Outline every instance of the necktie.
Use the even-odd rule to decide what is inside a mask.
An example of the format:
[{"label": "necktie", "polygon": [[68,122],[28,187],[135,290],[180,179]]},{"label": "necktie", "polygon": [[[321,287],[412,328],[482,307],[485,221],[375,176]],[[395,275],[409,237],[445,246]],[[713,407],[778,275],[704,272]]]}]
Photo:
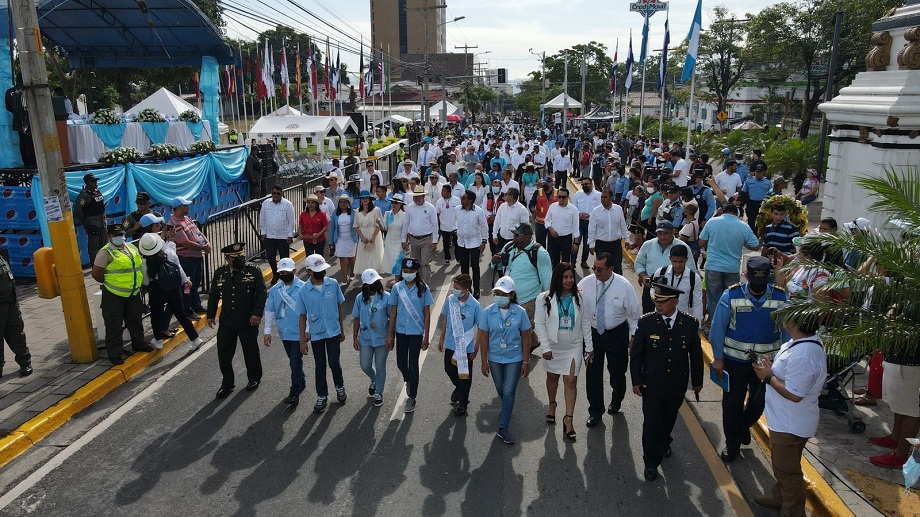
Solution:
[{"label": "necktie", "polygon": [[[597,308],[596,306],[597,316],[597,330],[599,334],[603,334],[606,329],[606,321],[605,323],[606,315],[606,293],[604,293],[597,302]],[[603,281],[599,287],[599,294],[604,292],[604,285]]]},{"label": "necktie", "polygon": [[665,322],[668,327],[669,331],[672,328],[671,325],[672,318],[665,318]]}]

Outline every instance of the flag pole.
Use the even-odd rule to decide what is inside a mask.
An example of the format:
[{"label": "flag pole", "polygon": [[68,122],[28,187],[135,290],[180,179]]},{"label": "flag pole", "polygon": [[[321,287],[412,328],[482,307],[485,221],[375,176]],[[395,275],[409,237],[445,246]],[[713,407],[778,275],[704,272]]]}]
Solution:
[{"label": "flag pole", "polygon": [[[388,65],[385,64],[385,71],[387,79],[387,89],[388,99],[387,103],[388,105],[387,110],[388,116],[392,116],[392,88],[390,84],[392,69],[391,71],[392,64]],[[390,50],[390,46],[388,42],[387,47],[387,60],[391,60]],[[391,129],[392,127],[392,121],[391,123]]]},{"label": "flag pole", "polygon": [[662,51],[660,67],[660,83],[659,94],[660,98],[659,115],[659,125],[658,140],[660,146],[663,139],[663,131],[664,111],[666,91],[666,76],[667,56],[669,41],[669,5],[666,10],[666,22],[665,26],[666,32],[664,44]]},{"label": "flag pole", "polygon": [[240,42],[239,47],[241,57],[241,61],[243,65],[242,69],[243,75],[242,87],[240,93],[242,99],[243,111],[243,126],[245,129],[246,139],[249,139],[248,110],[246,103],[246,97],[245,93],[246,87],[246,79],[245,71],[246,69],[245,62],[242,57],[243,56],[241,43]]},{"label": "flag pole", "polygon": [[[611,113],[616,113],[617,111],[616,103],[617,99],[618,79],[617,75],[618,69],[618,37],[616,42],[614,62],[613,64],[614,68],[613,87],[611,94]],[[609,135],[613,135],[615,128],[615,117],[611,115],[610,131]]]},{"label": "flag pole", "polygon": [[691,141],[692,121],[693,122],[692,110],[694,101],[695,91],[696,68],[694,67],[691,77],[690,99],[689,100],[687,115],[688,122],[687,127],[687,136],[686,145],[688,149],[690,149]]},{"label": "flag pole", "polygon": [[644,14],[644,26],[642,42],[642,50],[641,48],[640,53],[642,64],[642,79],[640,95],[639,115],[640,119],[639,124],[639,134],[642,135],[644,128],[644,102],[646,78],[646,68],[647,60],[645,59],[647,51],[648,40],[649,8],[649,2],[646,0],[646,6]]}]

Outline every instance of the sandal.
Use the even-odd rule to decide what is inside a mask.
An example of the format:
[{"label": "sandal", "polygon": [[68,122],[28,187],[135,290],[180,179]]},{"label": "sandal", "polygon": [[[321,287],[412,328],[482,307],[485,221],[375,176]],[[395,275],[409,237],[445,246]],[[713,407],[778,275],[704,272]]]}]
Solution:
[{"label": "sandal", "polygon": [[[565,415],[563,418],[563,425],[564,423],[563,430],[564,434],[567,439],[575,443],[577,434],[574,428],[574,423],[572,415]],[[569,419],[572,423],[572,431],[566,431],[565,423],[565,419]]]},{"label": "sandal", "polygon": [[[555,424],[556,421],[555,414],[551,414],[547,413],[546,417],[546,422],[549,424]],[[556,401],[550,401],[549,406],[553,407],[554,411],[557,404]]]}]

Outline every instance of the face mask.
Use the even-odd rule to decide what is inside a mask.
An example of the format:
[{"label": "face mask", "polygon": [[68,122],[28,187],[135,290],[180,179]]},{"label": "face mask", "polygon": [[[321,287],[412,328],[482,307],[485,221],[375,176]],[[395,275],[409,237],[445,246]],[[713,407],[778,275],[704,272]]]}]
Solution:
[{"label": "face mask", "polygon": [[499,308],[504,308],[510,305],[510,297],[506,296],[496,296],[498,295],[494,296],[494,301]]},{"label": "face mask", "polygon": [[417,276],[417,273],[403,273],[403,279],[407,282],[414,282]]},{"label": "face mask", "polygon": [[245,266],[246,262],[246,261],[245,257],[234,257],[232,260],[232,264],[233,268],[237,269],[241,269]]},{"label": "face mask", "polygon": [[125,237],[123,236],[114,236],[112,239],[112,244],[116,246],[120,246],[124,245],[125,241]]},{"label": "face mask", "polygon": [[294,275],[293,273],[279,273],[279,277],[281,281],[287,284],[291,283],[293,281]]},{"label": "face mask", "polygon": [[452,288],[450,293],[459,298],[462,296],[463,292],[462,290],[458,289]]},{"label": "face mask", "polygon": [[647,188],[647,192],[650,194],[652,194],[656,192],[656,190],[657,189],[649,187],[651,188]]},{"label": "face mask", "polygon": [[500,193],[501,189],[501,187],[493,186],[492,185],[491,190],[493,194],[497,194]]},{"label": "face mask", "polygon": [[320,271],[318,272],[311,272],[311,276],[316,279],[320,279],[320,280],[324,279],[325,275],[325,271]]}]

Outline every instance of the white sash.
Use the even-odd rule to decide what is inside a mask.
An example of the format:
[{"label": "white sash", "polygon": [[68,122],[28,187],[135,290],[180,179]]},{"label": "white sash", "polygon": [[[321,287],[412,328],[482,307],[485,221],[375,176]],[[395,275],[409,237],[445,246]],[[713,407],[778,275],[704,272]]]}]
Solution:
[{"label": "white sash", "polygon": [[468,331],[464,332],[463,327],[463,321],[461,316],[459,299],[452,294],[448,300],[449,314],[454,340],[455,348],[452,362],[457,366],[459,379],[466,379],[470,377],[468,356],[466,352],[467,346],[474,338],[475,325]]},{"label": "white sash", "polygon": [[418,312],[414,304],[412,304],[408,294],[408,289],[404,283],[402,288],[396,289],[399,293],[400,300],[411,318],[422,332],[423,336],[425,329],[421,316]]},{"label": "white sash", "polygon": [[295,302],[289,294],[285,288],[286,287],[283,282],[279,282],[276,286],[283,303],[280,308],[279,314],[279,318],[285,318],[285,305],[289,306],[292,310],[296,310],[296,306]]}]

